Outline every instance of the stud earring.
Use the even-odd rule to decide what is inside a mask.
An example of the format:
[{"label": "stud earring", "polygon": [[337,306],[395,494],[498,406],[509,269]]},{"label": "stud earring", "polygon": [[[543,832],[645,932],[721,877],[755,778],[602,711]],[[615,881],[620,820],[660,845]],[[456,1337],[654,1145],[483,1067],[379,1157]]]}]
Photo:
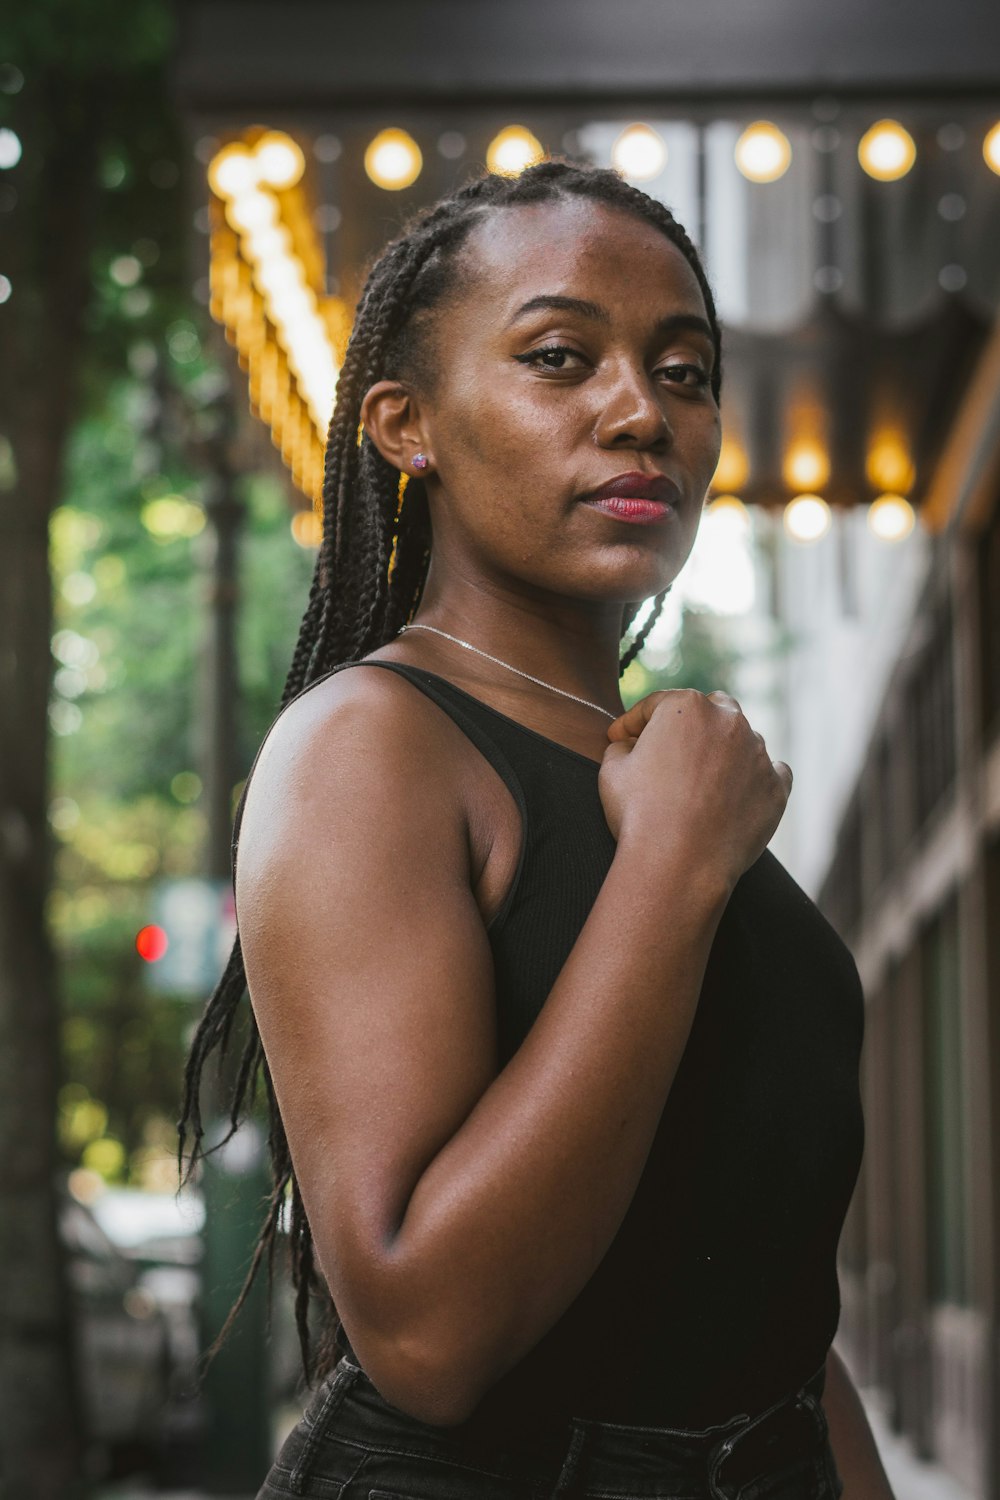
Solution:
[{"label": "stud earring", "polygon": [[413,467],[419,471],[427,470],[429,461],[426,455],[421,452],[414,455],[411,461]]}]

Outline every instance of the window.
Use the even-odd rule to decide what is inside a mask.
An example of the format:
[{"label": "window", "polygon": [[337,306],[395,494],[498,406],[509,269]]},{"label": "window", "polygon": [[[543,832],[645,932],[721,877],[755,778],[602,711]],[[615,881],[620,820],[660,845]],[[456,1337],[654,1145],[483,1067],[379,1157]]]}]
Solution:
[{"label": "window", "polygon": [[942,911],[930,922],[921,935],[921,961],[924,1032],[924,1101],[925,1117],[928,1293],[932,1302],[966,1303],[968,1295],[966,1215],[966,1152],[962,1052],[961,1001],[959,982],[957,901],[954,895]]}]

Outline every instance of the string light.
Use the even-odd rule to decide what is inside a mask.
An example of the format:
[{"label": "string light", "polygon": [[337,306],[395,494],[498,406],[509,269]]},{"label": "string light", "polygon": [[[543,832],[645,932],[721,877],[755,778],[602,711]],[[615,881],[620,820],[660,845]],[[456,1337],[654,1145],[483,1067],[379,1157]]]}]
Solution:
[{"label": "string light", "polygon": [[388,128],[379,132],[369,144],[365,152],[364,163],[365,170],[371,181],[384,190],[397,191],[411,186],[419,176],[423,165],[422,153],[416,142],[406,131],[396,128]]},{"label": "string light", "polygon": [[661,136],[647,124],[637,123],[626,128],[612,145],[611,156],[612,165],[624,176],[634,182],[650,180],[660,175],[666,165],[668,154],[666,145]]},{"label": "string light", "polygon": [[820,496],[813,494],[803,494],[795,497],[786,505],[783,514],[783,522],[786,533],[795,540],[801,542],[810,542],[818,540],[829,530],[831,519],[829,506]]},{"label": "string light", "polygon": [[224,324],[248,377],[251,409],[267,423],[296,484],[319,506],[321,502],[325,439],[334,403],[339,363],[346,340],[347,313],[339,298],[318,295],[325,276],[324,258],[300,185],[306,158],[295,140],[281,132],[257,130],[249,139],[227,143],[213,157],[206,172],[214,198],[209,287],[211,315]]},{"label": "string light", "polygon": [[540,142],[527,128],[520,125],[508,125],[493,138],[487,150],[487,165],[492,172],[511,177],[517,176],[527,167],[541,160],[544,156],[544,150]]},{"label": "string light", "polygon": [[986,163],[994,173],[1000,175],[1000,121],[992,127],[985,138],[983,145],[983,155]]},{"label": "string light", "polygon": [[744,130],[738,140],[734,152],[737,167],[748,180],[758,183],[768,183],[777,180],[787,171],[791,161],[792,153],[790,142],[780,129],[771,122],[761,120],[753,123]]},{"label": "string light", "polygon": [[866,173],[873,178],[880,181],[898,180],[907,174],[912,167],[916,158],[916,147],[912,137],[899,122],[891,119],[884,119],[873,124],[861,139],[858,149],[859,160]]},{"label": "string light", "polygon": [[867,524],[872,533],[882,540],[895,542],[904,538],[912,532],[915,522],[915,514],[913,508],[902,495],[887,493],[881,495],[867,508]]},{"label": "string light", "polygon": [[819,443],[808,440],[801,440],[790,447],[783,464],[783,476],[790,489],[812,491],[825,485],[829,479],[830,465],[827,453]]}]

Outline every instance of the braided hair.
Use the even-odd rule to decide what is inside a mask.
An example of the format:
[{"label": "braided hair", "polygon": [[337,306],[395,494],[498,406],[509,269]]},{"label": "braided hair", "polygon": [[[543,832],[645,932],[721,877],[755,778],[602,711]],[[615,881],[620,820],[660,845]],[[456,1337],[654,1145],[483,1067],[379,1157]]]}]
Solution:
[{"label": "braided hair", "polygon": [[[611,171],[548,159],[511,178],[487,172],[413,218],[373,264],[364,286],[339,380],[325,454],[322,540],[298,638],[280,702],[282,709],[307,686],[335,666],[357,660],[394,638],[419,605],[430,559],[431,533],[425,485],[416,477],[405,481],[360,428],[360,408],[367,390],[380,379],[405,378],[431,385],[434,372],[427,367],[427,325],[436,307],[460,284],[463,272],[459,250],[474,227],[503,208],[579,197],[639,217],[662,232],[685,256],[699,283],[716,347],[710,386],[718,402],[721,385],[721,337],[711,290],[694,245],[667,208]],[[226,967],[209,1000],[193,1038],[185,1070],[178,1159],[186,1179],[200,1159],[232,1137],[263,1082],[268,1110],[272,1189],[246,1280],[214,1348],[222,1342],[265,1261],[270,1281],[279,1227],[287,1224],[298,1333],[306,1379],[322,1375],[338,1357],[339,1318],[315,1262],[314,1247],[262,1043],[251,1012],[244,1020],[247,1034],[234,1074],[226,1137],[216,1145],[206,1146],[199,1091],[208,1056],[225,1057],[247,983],[238,934]],[[663,605],[665,588],[620,657],[620,673],[636,658]],[[318,1302],[323,1326],[317,1351],[313,1351],[309,1318],[311,1302]],[[641,606],[623,606],[623,635]]]}]

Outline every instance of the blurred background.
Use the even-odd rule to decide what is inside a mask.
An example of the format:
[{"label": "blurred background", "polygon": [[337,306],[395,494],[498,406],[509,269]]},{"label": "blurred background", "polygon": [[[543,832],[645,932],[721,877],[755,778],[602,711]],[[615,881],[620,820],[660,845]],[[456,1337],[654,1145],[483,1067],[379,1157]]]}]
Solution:
[{"label": "blurred background", "polygon": [[488,164],[510,174],[546,153],[614,167],[669,206],[702,250],[725,329],[724,450],[695,550],[624,687],[628,701],[658,686],[726,687],[795,773],[795,792],[771,846],[852,947],[866,988],[866,1158],[841,1247],[841,1350],[862,1389],[900,1500],[1000,1498],[1000,419],[1000,10],[982,0],[954,4],[703,0],[505,0],[199,0],[12,0],[0,22],[0,1487],[4,1497],[252,1494],[303,1401],[281,1254],[270,1304],[261,1285],[203,1381],[201,1361],[243,1279],[267,1186],[262,1133],[252,1122],[178,1195],[175,1127],[185,1043],[228,952],[233,930],[229,848],[235,799],[278,701],[315,560],[324,434],[364,264],[412,212]]}]

